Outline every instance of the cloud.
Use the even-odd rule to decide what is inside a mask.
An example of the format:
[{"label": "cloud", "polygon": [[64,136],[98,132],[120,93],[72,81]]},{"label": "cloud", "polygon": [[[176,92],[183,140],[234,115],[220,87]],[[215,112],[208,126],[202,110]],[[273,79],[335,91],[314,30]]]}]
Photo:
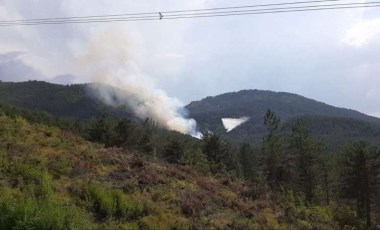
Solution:
[{"label": "cloud", "polygon": [[376,19],[363,20],[350,26],[346,31],[343,40],[344,43],[351,46],[357,47],[361,47],[367,45],[372,42],[380,38],[380,18],[378,18]]},{"label": "cloud", "polygon": [[27,64],[22,58],[28,55],[23,52],[8,52],[6,53],[0,54],[0,80],[5,81],[10,81],[15,82],[31,80],[38,80],[46,78],[40,71]]},{"label": "cloud", "polygon": [[371,88],[371,89],[367,91],[365,95],[367,97],[365,98],[372,99],[379,99],[380,97],[380,93],[379,89]]}]

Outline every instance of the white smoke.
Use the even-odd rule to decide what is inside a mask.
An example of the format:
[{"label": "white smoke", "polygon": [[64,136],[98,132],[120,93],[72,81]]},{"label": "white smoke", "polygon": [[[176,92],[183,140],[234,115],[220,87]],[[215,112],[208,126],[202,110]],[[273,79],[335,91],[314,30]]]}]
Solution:
[{"label": "white smoke", "polygon": [[222,122],[227,132],[229,132],[246,122],[251,118],[249,117],[243,117],[239,118],[222,118]]},{"label": "white smoke", "polygon": [[[132,109],[137,116],[143,119],[150,118],[166,129],[173,130],[196,137],[201,136],[196,127],[196,120],[185,118],[184,109],[183,105],[178,99],[170,97],[162,90],[156,87],[154,81],[141,70],[137,58],[134,57],[133,52],[132,42],[128,40],[128,37],[111,30],[103,31],[102,35],[95,36],[85,53],[80,59],[80,72],[93,82],[102,84],[96,84],[92,87],[95,93],[106,103],[115,106],[125,105]],[[108,85],[113,87],[104,87],[104,85]]]}]

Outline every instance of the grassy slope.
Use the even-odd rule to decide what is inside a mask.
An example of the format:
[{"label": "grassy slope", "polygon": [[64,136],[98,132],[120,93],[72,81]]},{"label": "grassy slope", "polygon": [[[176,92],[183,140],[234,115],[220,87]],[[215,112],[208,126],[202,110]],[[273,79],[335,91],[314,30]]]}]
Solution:
[{"label": "grassy slope", "polygon": [[[274,202],[269,197],[269,193],[259,193],[251,189],[243,182],[222,174],[217,177],[208,176],[197,172],[188,167],[169,164],[145,158],[139,154],[119,149],[105,149],[101,146],[87,142],[80,138],[56,128],[38,125],[32,125],[20,118],[12,119],[0,115],[0,217],[0,230],[16,226],[22,229],[34,227],[38,229],[86,229],[90,228],[105,229],[167,229],[171,228],[184,229],[191,227],[198,228],[224,229],[230,227],[237,229],[261,229],[292,228],[315,222],[314,226],[322,225],[333,229],[334,224],[330,213],[327,209],[320,207],[296,211],[292,214],[296,219],[291,221],[287,217],[292,209],[292,196],[279,198]],[[309,220],[309,215],[314,220]]]}]

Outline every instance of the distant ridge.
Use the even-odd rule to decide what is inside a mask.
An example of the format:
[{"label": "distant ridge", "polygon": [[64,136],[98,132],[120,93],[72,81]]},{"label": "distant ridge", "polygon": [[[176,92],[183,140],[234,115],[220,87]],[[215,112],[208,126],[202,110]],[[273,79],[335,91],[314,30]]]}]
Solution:
[{"label": "distant ridge", "polygon": [[[189,110],[190,116],[196,119],[201,129],[215,132],[231,140],[243,142],[257,143],[260,142],[266,133],[266,129],[263,123],[263,118],[267,110],[270,109],[276,113],[280,118],[284,128],[289,126],[289,122],[294,122],[296,119],[308,117],[307,122],[311,124],[316,123],[326,126],[332,124],[336,124],[336,126],[326,127],[320,127],[326,130],[322,136],[316,128],[319,126],[309,125],[314,128],[311,133],[318,134],[317,136],[326,139],[329,143],[329,139],[334,140],[341,139],[334,137],[337,134],[336,129],[343,129],[357,138],[350,138],[356,140],[362,139],[365,140],[377,138],[380,143],[380,134],[374,137],[372,133],[367,135],[361,127],[371,127],[380,130],[380,119],[375,117],[369,116],[354,110],[336,107],[292,93],[267,91],[263,90],[243,90],[238,92],[225,93],[214,97],[208,97],[199,101],[192,102],[185,107]],[[221,122],[221,118],[239,118],[237,117],[249,116],[251,119],[246,123],[238,127],[227,134]],[[355,123],[355,127],[349,125]]]},{"label": "distant ridge", "polygon": [[[319,115],[338,116],[354,118],[371,122],[380,123],[380,118],[373,117],[357,111],[350,109],[335,107],[322,102],[307,98],[303,96],[291,93],[283,92],[277,92],[265,90],[243,90],[236,92],[226,93],[212,97],[207,97],[199,101],[195,101],[186,106],[191,112],[191,114],[203,113],[198,111],[200,108],[204,111],[211,112],[215,112],[229,114],[234,114],[242,112],[256,112],[262,110],[263,103],[265,103],[274,110],[278,109],[277,113],[281,116],[282,119],[287,119],[296,115]],[[227,111],[225,110],[234,110],[235,108],[239,112]],[[285,110],[284,106],[289,106],[289,108]]]},{"label": "distant ridge", "polygon": [[[235,142],[259,143],[267,132],[263,122],[263,117],[268,109],[273,110],[281,119],[281,128],[284,133],[291,131],[291,125],[298,120],[305,122],[314,136],[324,140],[333,148],[341,146],[350,141],[363,140],[375,144],[380,144],[380,119],[366,115],[357,111],[336,107],[292,93],[266,91],[262,90],[244,90],[237,92],[227,93],[193,102],[186,106],[189,111],[189,116],[196,120],[200,129],[204,132],[211,131]],[[31,81],[15,83],[0,81],[0,104],[15,106],[20,108],[37,111],[43,111],[56,116],[77,119],[92,119],[107,115],[118,118],[125,117],[137,121],[136,117],[126,106],[116,108],[105,104],[88,90],[91,84],[60,85],[39,81]],[[227,133],[222,123],[222,118],[240,118],[243,117],[251,117],[248,121]]]},{"label": "distant ridge", "polygon": [[133,113],[126,108],[115,108],[107,105],[102,102],[94,95],[89,90],[89,84],[60,85],[41,81],[28,81],[15,83],[11,82],[0,82],[0,104],[10,105],[26,109],[38,111],[44,111],[53,115],[64,117],[80,119],[89,119],[101,117],[106,114],[116,117],[125,117],[134,118]]}]

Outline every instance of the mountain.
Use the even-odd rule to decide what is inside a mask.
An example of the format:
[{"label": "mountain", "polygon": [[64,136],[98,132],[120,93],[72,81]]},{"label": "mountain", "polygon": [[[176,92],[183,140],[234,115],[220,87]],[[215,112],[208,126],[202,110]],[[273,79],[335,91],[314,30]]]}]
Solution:
[{"label": "mountain", "polygon": [[[306,124],[313,135],[324,140],[332,147],[338,147],[350,141],[364,140],[377,145],[380,141],[380,119],[352,110],[331,106],[299,95],[288,93],[257,90],[245,90],[237,92],[228,93],[213,97],[208,97],[200,101],[191,102],[187,107],[190,116],[197,121],[202,132],[212,131],[232,141],[237,142],[259,143],[267,131],[262,121],[267,109],[273,110],[281,119],[283,133],[288,133],[295,121],[301,120]],[[62,85],[38,81],[29,81],[17,83],[0,82],[0,103],[34,111],[44,112],[61,117],[77,119],[87,119],[98,118],[105,114],[117,118],[127,118],[137,121],[132,111],[124,107],[113,107],[105,104],[90,91],[91,84]],[[250,117],[249,121],[227,133],[222,123],[221,118],[239,118],[242,117]]]},{"label": "mountain", "polygon": [[[354,110],[339,108],[298,95],[289,93],[257,90],[243,90],[238,92],[227,93],[213,97],[208,97],[202,100],[193,102],[186,106],[189,112],[189,116],[196,120],[203,131],[211,131],[219,134],[231,140],[243,142],[256,143],[260,142],[266,133],[266,128],[263,122],[264,115],[268,109],[274,111],[277,116],[281,118],[282,128],[283,132],[289,132],[293,123],[298,119],[304,121],[314,136],[324,139],[331,144],[335,141],[339,140],[338,145],[350,140],[357,140],[361,139],[373,142],[380,140],[380,119],[366,115]],[[222,118],[239,118],[242,117],[250,117],[250,120],[227,133],[221,121]]]},{"label": "mountain", "polygon": [[79,119],[88,119],[101,117],[102,115],[107,114],[117,117],[126,117],[133,118],[134,116],[132,112],[127,110],[125,107],[115,108],[107,105],[100,101],[89,89],[90,84],[62,85],[49,83],[41,81],[30,81],[17,83],[0,81],[0,104],[5,104],[36,111],[44,111],[50,114],[58,116]]}]

